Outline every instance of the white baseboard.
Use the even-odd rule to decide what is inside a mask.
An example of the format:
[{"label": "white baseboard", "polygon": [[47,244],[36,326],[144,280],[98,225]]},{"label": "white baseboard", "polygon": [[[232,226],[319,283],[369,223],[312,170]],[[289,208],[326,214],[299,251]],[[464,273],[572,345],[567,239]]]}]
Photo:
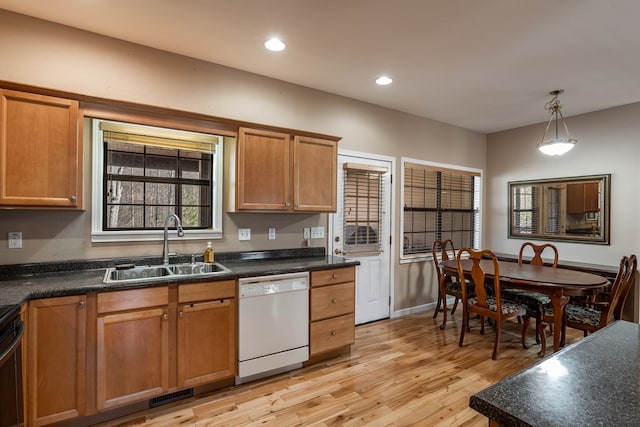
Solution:
[{"label": "white baseboard", "polygon": [[[391,318],[401,317],[421,312],[430,310],[435,309],[437,302],[430,303],[417,306],[407,308],[399,310],[394,310],[392,314],[391,313]],[[455,300],[453,297],[447,297],[447,305],[450,309]]]}]

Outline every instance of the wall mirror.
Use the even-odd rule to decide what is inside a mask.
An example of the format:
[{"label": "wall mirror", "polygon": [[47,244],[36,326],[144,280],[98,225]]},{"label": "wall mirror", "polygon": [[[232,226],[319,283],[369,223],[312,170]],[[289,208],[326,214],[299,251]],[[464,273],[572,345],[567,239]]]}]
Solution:
[{"label": "wall mirror", "polygon": [[509,182],[509,238],[518,238],[557,241],[567,241],[596,244],[609,244],[610,174]]}]

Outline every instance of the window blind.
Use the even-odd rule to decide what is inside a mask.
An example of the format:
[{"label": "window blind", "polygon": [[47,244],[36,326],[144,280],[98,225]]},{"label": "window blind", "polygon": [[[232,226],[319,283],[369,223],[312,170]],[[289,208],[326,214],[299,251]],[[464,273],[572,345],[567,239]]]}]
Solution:
[{"label": "window blind", "polygon": [[476,247],[479,241],[479,196],[480,174],[476,172],[436,167],[408,162],[405,162],[403,173],[403,255],[421,255],[430,253],[433,242],[438,239],[451,239],[456,247]]},{"label": "window blind", "polygon": [[344,254],[369,253],[382,252],[383,218],[384,180],[388,171],[386,167],[345,163],[343,167],[344,176],[343,213],[343,250]]}]

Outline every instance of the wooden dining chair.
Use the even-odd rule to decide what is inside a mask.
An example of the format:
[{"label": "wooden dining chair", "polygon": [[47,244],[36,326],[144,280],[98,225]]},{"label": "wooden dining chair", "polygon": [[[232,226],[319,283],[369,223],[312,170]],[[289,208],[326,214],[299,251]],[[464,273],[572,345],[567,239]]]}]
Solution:
[{"label": "wooden dining chair", "polygon": [[[550,299],[549,295],[543,293],[532,291],[517,289],[503,289],[502,291],[504,296],[512,301],[526,305],[528,309],[528,315],[536,319],[536,343],[540,345],[539,326],[542,322],[542,319],[544,307],[550,305]],[[529,264],[541,266],[546,264],[542,256],[545,251],[553,254],[553,260],[551,266],[555,268],[558,264],[559,254],[557,247],[551,243],[537,244],[530,242],[524,242],[520,248],[518,258],[518,264],[523,264],[525,251],[529,248],[533,251],[533,255],[529,260]]]},{"label": "wooden dining chair", "polygon": [[[456,258],[459,279],[470,277],[470,282],[474,285],[475,294],[474,298],[468,295],[466,286],[461,286],[463,309],[463,325],[460,329],[460,335],[459,346],[462,348],[469,319],[470,312],[480,315],[481,325],[480,333],[484,334],[485,317],[493,320],[496,333],[492,357],[493,361],[497,358],[499,341],[501,337],[503,322],[507,319],[522,316],[523,321],[522,338],[522,346],[526,348],[525,339],[526,331],[528,327],[529,319],[526,306],[511,301],[502,297],[498,260],[495,254],[489,250],[475,250],[467,248],[463,248],[458,251]],[[493,263],[494,274],[493,279],[488,281],[480,262],[485,256]],[[466,277],[461,257],[466,254],[472,263],[470,272]]]},{"label": "wooden dining chair", "polygon": [[444,240],[438,239],[432,243],[432,256],[437,275],[438,287],[438,300],[433,317],[435,319],[441,310],[443,311],[443,321],[439,328],[444,330],[447,320],[447,308],[446,295],[452,295],[455,299],[450,312],[453,317],[459,301],[462,297],[460,285],[456,278],[449,275],[445,274],[439,264],[439,262],[450,259],[449,254],[455,258],[455,248],[453,242],[449,239]]},{"label": "wooden dining chair", "polygon": [[[615,320],[620,320],[626,299],[635,282],[637,271],[637,259],[636,254],[622,257],[616,277],[609,291],[601,294],[605,298],[579,303],[570,303],[565,306],[561,343],[564,342],[566,333],[565,328],[569,327],[583,331],[585,336],[600,329]],[[540,326],[539,333],[541,337],[541,356],[546,352],[546,344],[544,330],[547,322],[552,322],[554,313],[552,306],[546,306],[543,312],[543,321]]]}]

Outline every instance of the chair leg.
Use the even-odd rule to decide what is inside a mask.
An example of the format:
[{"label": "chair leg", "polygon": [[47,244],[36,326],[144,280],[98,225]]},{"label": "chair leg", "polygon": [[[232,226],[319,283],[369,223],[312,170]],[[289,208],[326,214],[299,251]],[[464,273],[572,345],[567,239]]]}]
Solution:
[{"label": "chair leg", "polygon": [[455,300],[451,310],[451,315],[453,316],[455,313],[459,300],[459,298],[457,297],[455,297]]},{"label": "chair leg", "polygon": [[480,319],[481,323],[481,327],[480,334],[483,335],[484,335],[485,331],[485,317],[481,316]]},{"label": "chair leg", "polygon": [[447,293],[443,294],[442,304],[443,312],[443,319],[442,324],[438,327],[442,330],[444,330],[446,326],[447,320],[447,305],[446,294]]},{"label": "chair leg", "polygon": [[528,349],[529,347],[526,343],[526,336],[529,326],[530,318],[527,314],[526,316],[522,316],[523,320],[523,324],[521,336],[522,346],[524,349]]},{"label": "chair leg", "polygon": [[543,321],[542,320],[539,322],[537,322],[536,326],[537,332],[540,338],[540,351],[538,352],[538,356],[540,357],[544,357],[546,352],[546,341],[545,328],[547,324]]},{"label": "chair leg", "polygon": [[497,359],[498,351],[498,346],[501,338],[501,334],[502,326],[500,321],[496,319],[496,334],[494,343],[494,347],[492,356],[492,360],[496,360]]},{"label": "chair leg", "polygon": [[438,299],[438,301],[435,310],[434,309],[433,319],[437,319],[436,318],[441,308],[442,297],[439,292]]},{"label": "chair leg", "polygon": [[464,325],[468,324],[468,320],[469,316],[468,312],[463,306],[463,324],[461,328],[460,327],[460,332],[459,347],[462,347],[466,330],[467,329]]}]

